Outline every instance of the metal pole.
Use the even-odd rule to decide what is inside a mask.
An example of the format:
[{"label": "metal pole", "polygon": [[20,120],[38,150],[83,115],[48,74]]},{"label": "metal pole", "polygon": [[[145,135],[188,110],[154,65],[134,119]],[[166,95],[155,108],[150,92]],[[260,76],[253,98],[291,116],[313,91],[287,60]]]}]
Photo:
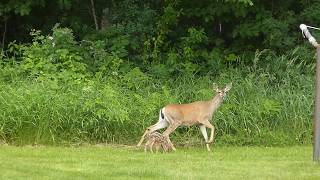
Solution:
[{"label": "metal pole", "polygon": [[314,142],[313,147],[313,161],[315,161],[319,162],[320,160],[320,49],[319,45],[315,39],[309,32],[306,25],[302,24],[301,23],[300,28],[304,36],[305,36],[314,47],[316,47],[317,51],[316,70],[316,84],[315,82],[316,90],[315,101],[314,120],[314,124],[313,122],[314,128],[314,134],[313,138]]},{"label": "metal pole", "polygon": [[313,160],[316,161],[320,161],[320,81],[320,48],[318,45],[317,49],[317,53],[316,72],[316,96],[315,103],[314,122],[314,139],[313,156]]}]

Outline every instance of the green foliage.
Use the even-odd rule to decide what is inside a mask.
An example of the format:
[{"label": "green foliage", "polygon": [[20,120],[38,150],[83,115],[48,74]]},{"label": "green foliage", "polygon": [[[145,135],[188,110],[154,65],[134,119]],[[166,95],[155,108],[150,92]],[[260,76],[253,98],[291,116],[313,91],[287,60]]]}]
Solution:
[{"label": "green foliage", "polygon": [[[35,32],[33,43],[29,45],[24,45],[22,56],[15,61],[19,64],[12,64],[4,63],[1,69],[0,107],[3,111],[0,116],[0,136],[8,142],[20,144],[31,143],[51,143],[58,144],[67,142],[80,143],[85,141],[98,142],[135,143],[146,127],[156,122],[159,109],[168,103],[186,103],[198,100],[210,100],[214,94],[211,89],[212,82],[216,82],[222,86],[233,81],[233,87],[224,103],[215,115],[212,122],[217,126],[217,144],[253,145],[281,145],[304,144],[310,143],[312,135],[311,118],[313,103],[312,98],[313,86],[314,65],[307,61],[303,62],[304,57],[299,55],[304,49],[296,49],[287,55],[277,56],[269,51],[257,51],[252,66],[246,66],[239,64],[240,68],[230,68],[220,71],[218,76],[206,75],[200,76],[187,73],[182,73],[174,78],[164,78],[155,74],[146,73],[137,67],[126,69],[122,60],[115,56],[107,56],[111,62],[105,66],[100,66],[97,73],[83,73],[89,71],[77,66],[70,66],[69,62],[76,65],[84,60],[73,58],[78,53],[76,49],[81,47],[70,38],[70,32],[62,29],[55,29],[53,34],[63,37],[58,31],[66,35],[65,40],[67,46],[59,47],[59,43],[52,48],[52,40]],[[189,143],[196,144],[202,142],[202,138],[197,127],[179,128],[172,136],[173,140],[182,144]],[[51,61],[47,57],[54,57],[56,61]],[[21,74],[9,74],[15,70]],[[26,74],[30,78],[23,78]],[[80,55],[87,56],[84,52]],[[300,66],[299,62],[305,63]]]},{"label": "green foliage", "polygon": [[53,36],[44,36],[40,34],[40,31],[32,31],[31,34],[33,36],[33,40],[32,44],[21,47],[23,54],[21,58],[21,67],[24,72],[25,73],[32,78],[50,77],[51,79],[71,81],[74,80],[78,81],[85,78],[86,74],[86,64],[83,63],[83,58],[81,52],[81,47],[74,41],[72,33],[69,29],[62,29],[55,27],[53,30]]},{"label": "green foliage", "polygon": [[[212,98],[211,86],[213,82],[222,84],[233,82],[234,86],[227,100],[214,117],[214,122],[217,127],[217,143],[244,145],[282,145],[311,143],[311,123],[314,73],[315,67],[310,47],[298,45],[302,38],[296,27],[302,21],[314,26],[320,20],[317,12],[318,0],[308,2],[296,1],[260,1],[240,0],[218,1],[140,1],[132,0],[110,1],[94,1],[99,30],[93,28],[93,19],[91,3],[76,3],[70,0],[52,1],[11,1],[0,2],[1,28],[8,25],[7,43],[12,40],[2,51],[0,58],[0,107],[3,111],[0,115],[0,137],[6,141],[19,144],[33,143],[96,142],[109,142],[130,143],[136,140],[147,126],[156,122],[159,108],[169,103],[184,103]],[[172,138],[184,142],[188,139],[195,143],[201,142],[199,130],[195,128],[179,128]],[[36,26],[41,30],[32,30],[29,37],[23,34]],[[45,22],[38,19],[41,15]]]},{"label": "green foliage", "polygon": [[7,15],[12,12],[15,14],[22,16],[29,15],[33,6],[38,6],[36,5],[43,6],[44,6],[44,0],[35,1],[33,0],[15,1],[11,0],[7,0],[4,2],[0,3],[0,16]]},{"label": "green foliage", "polygon": [[[115,53],[119,58],[124,59],[128,58],[129,62],[139,65],[142,70],[151,63],[162,68],[160,64],[172,64],[167,62],[172,53],[177,53],[177,57],[188,63],[177,65],[178,69],[187,68],[191,73],[216,74],[226,64],[234,64],[235,61],[239,61],[241,56],[253,56],[256,49],[271,49],[277,53],[282,53],[293,48],[302,41],[297,27],[302,21],[315,26],[319,20],[317,13],[318,0],[313,0],[309,2],[297,1],[263,1],[239,0],[191,2],[187,1],[156,1],[152,2],[131,0],[111,1],[103,1],[95,0],[96,16],[100,30],[96,32],[93,28],[93,17],[90,2],[84,3],[78,3],[68,0],[62,0],[55,2],[43,1],[10,1],[1,2],[0,10],[5,16],[2,20],[9,23],[7,39],[12,40],[24,41],[28,39],[24,33],[34,27],[39,27],[43,32],[48,33],[52,26],[56,23],[72,28],[76,35],[77,40],[88,40],[95,44],[97,40],[103,42],[103,45],[99,45],[103,50]],[[90,60],[94,67],[104,63],[103,58]],[[13,14],[18,15],[15,21],[8,20]],[[39,16],[45,16],[45,22],[37,21]],[[174,68],[169,74],[175,74],[180,73]],[[209,68],[198,68],[199,65]],[[193,47],[192,43],[196,43],[197,47]],[[2,29],[5,23],[0,23]],[[42,28],[39,24],[43,24]],[[205,36],[203,40],[201,36]],[[182,61],[178,60],[178,64]]]}]

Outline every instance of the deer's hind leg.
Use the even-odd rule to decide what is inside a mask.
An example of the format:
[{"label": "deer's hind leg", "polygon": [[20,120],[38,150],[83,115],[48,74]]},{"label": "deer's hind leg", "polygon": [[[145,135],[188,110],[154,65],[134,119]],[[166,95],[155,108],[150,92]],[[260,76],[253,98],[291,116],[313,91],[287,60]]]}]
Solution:
[{"label": "deer's hind leg", "polygon": [[159,121],[155,124],[147,128],[145,132],[142,136],[138,144],[137,143],[137,147],[141,146],[142,143],[146,135],[151,133],[157,130],[167,127],[170,124],[164,119],[159,119]]},{"label": "deer's hind leg", "polygon": [[167,139],[164,139],[163,143],[161,143],[161,146],[163,150],[164,153],[165,151],[165,153],[171,150],[172,150],[172,146],[168,143]]},{"label": "deer's hind leg", "polygon": [[179,126],[180,126],[181,123],[173,123],[175,124],[170,124],[168,128],[163,132],[163,137],[164,135],[166,139],[169,144],[172,148],[173,151],[176,151],[176,149],[172,143],[169,137],[170,134]]}]

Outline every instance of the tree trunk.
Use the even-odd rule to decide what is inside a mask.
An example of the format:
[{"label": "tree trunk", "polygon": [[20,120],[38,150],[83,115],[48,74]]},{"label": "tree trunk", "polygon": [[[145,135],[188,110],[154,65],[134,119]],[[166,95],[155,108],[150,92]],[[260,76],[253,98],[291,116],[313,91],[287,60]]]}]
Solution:
[{"label": "tree trunk", "polygon": [[96,30],[99,30],[98,21],[97,20],[95,8],[94,4],[94,0],[91,0],[91,7],[93,19],[94,19],[95,27]]}]

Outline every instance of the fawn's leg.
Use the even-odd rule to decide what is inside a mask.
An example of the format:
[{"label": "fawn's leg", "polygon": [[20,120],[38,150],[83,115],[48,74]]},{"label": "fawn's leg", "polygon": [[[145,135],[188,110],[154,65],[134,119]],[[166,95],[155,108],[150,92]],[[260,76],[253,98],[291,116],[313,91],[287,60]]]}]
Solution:
[{"label": "fawn's leg", "polygon": [[144,152],[147,152],[147,148],[151,148],[149,146],[151,141],[149,140],[148,140],[145,145],[144,148]]},{"label": "fawn's leg", "polygon": [[153,140],[150,145],[150,150],[152,154],[153,152],[153,146],[155,141]]},{"label": "fawn's leg", "polygon": [[160,146],[158,142],[155,146],[156,150],[156,153],[158,153]]}]

